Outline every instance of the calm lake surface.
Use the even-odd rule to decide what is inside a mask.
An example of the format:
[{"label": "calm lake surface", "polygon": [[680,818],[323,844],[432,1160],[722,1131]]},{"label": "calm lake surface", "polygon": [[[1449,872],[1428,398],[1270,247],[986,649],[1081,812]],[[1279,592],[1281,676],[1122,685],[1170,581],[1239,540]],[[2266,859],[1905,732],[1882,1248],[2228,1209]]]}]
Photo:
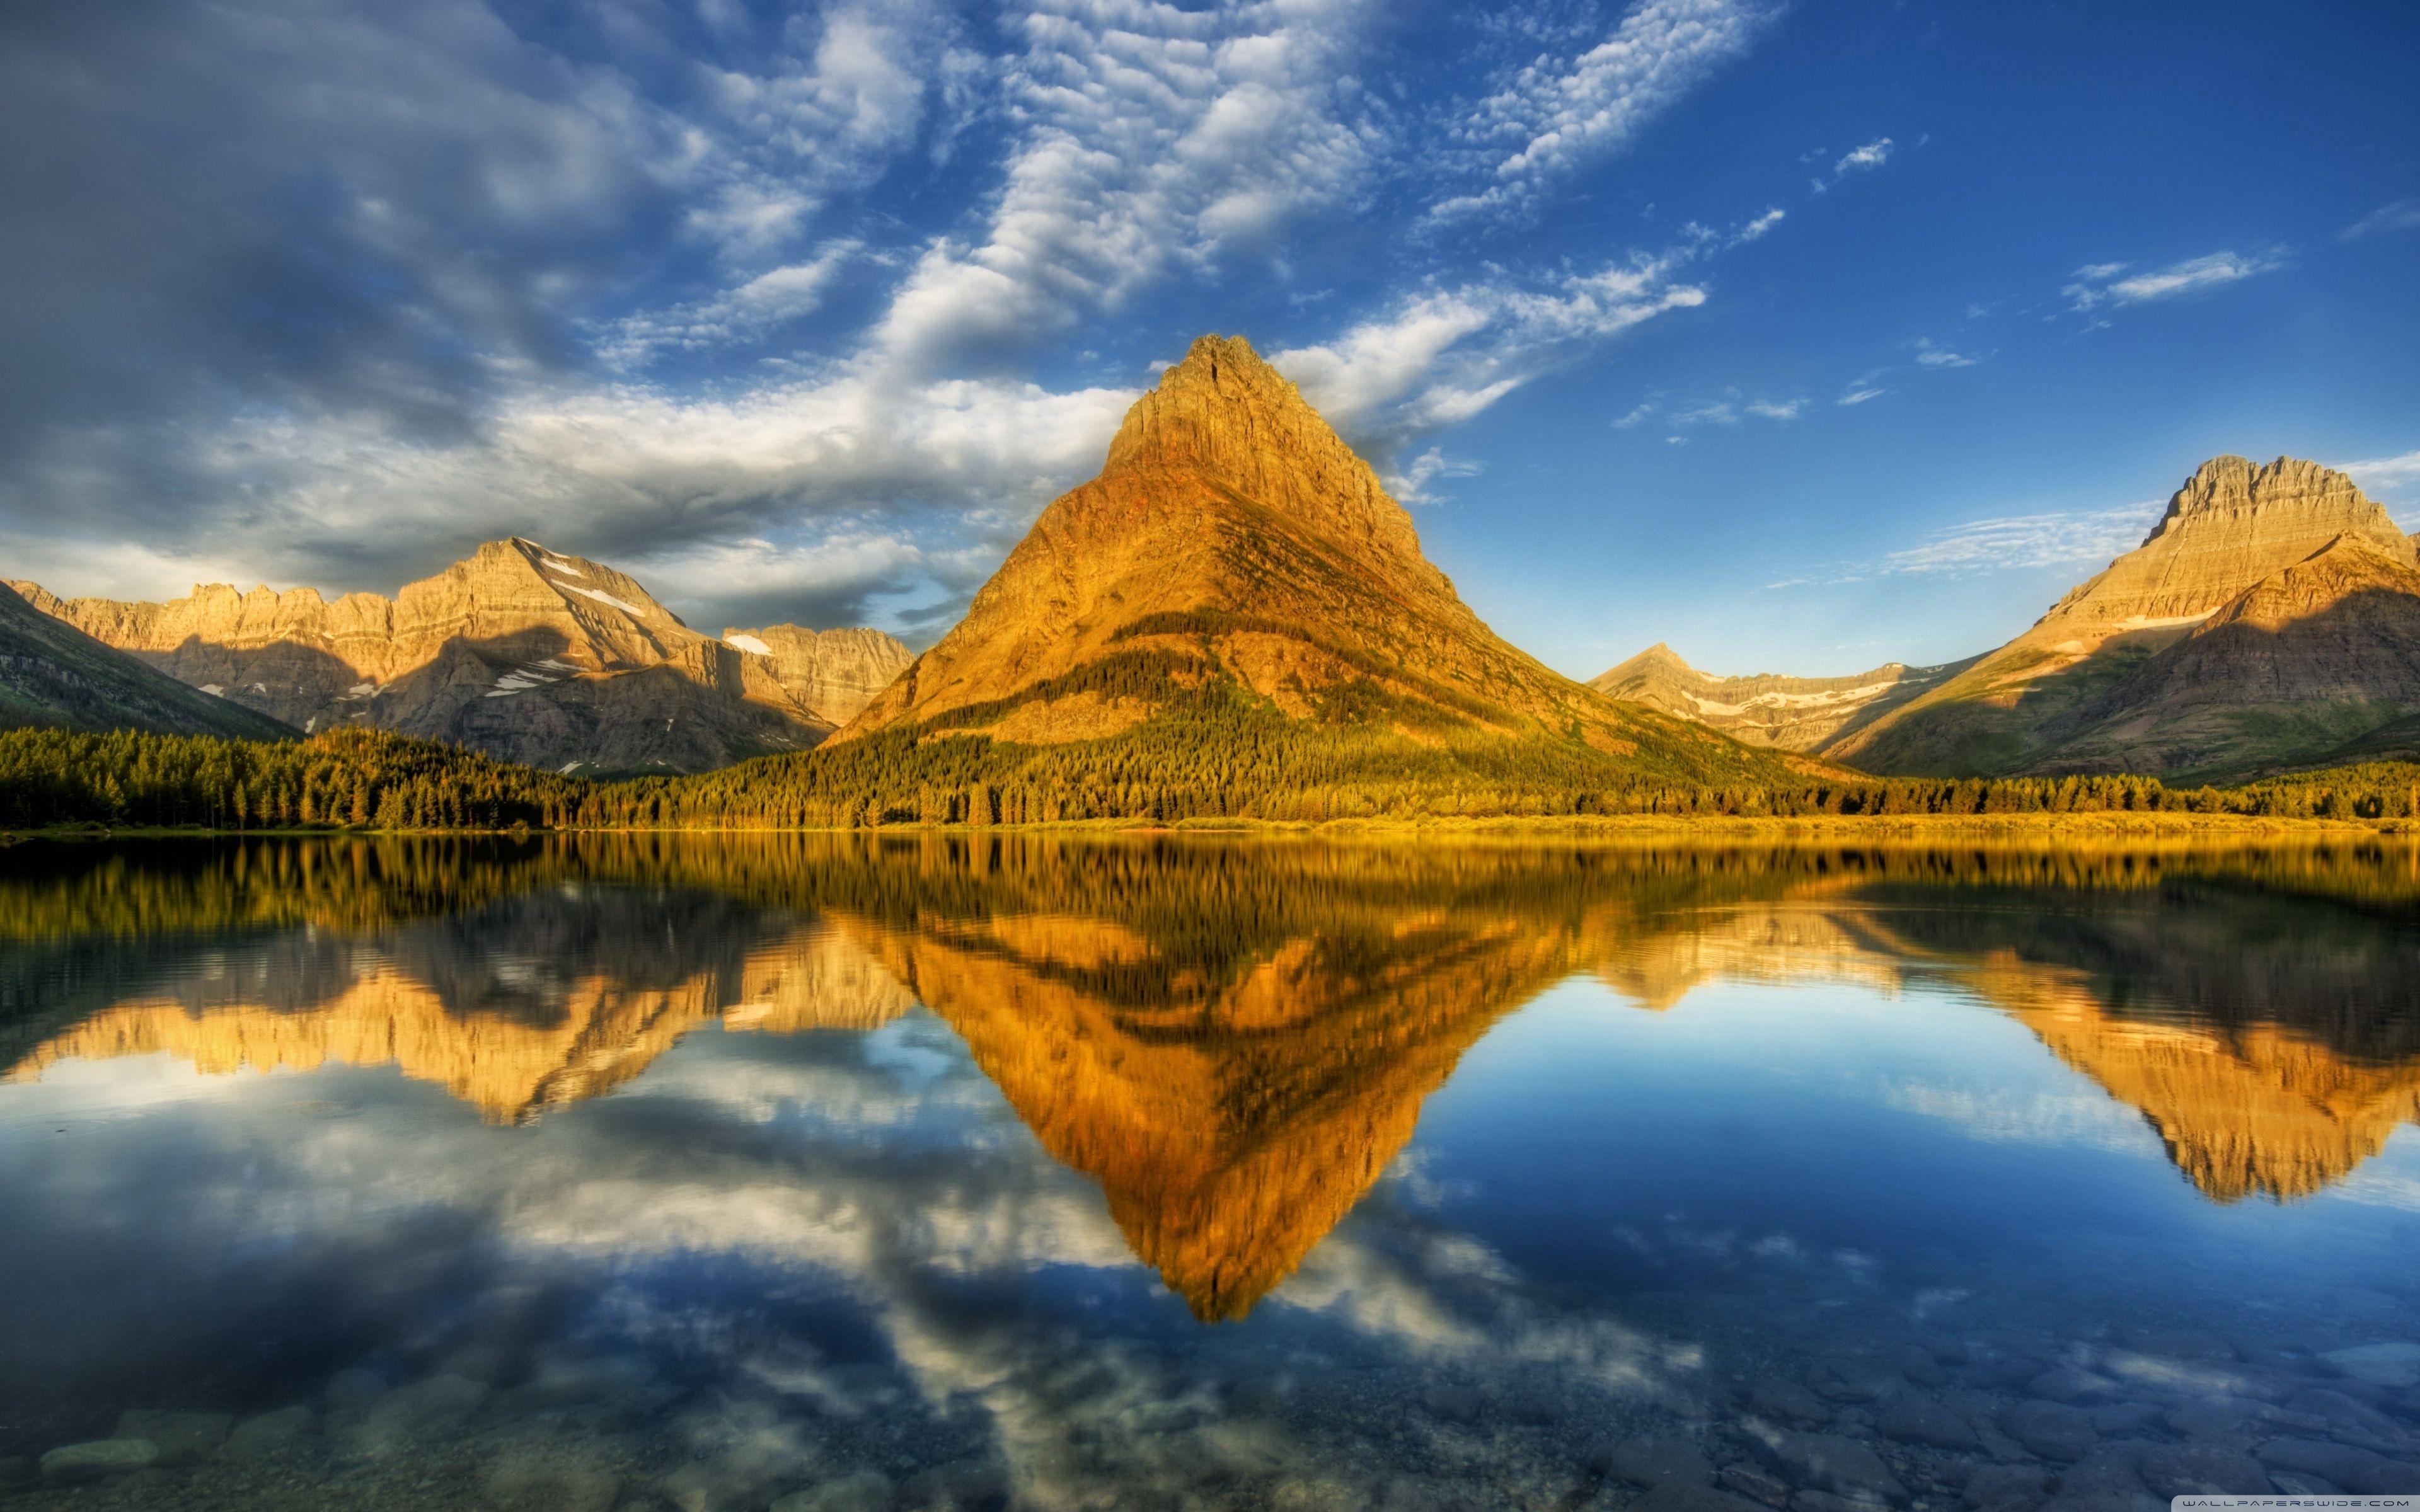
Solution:
[{"label": "calm lake surface", "polygon": [[1645,1507],[1653,1512],[2158,1507],[2179,1491],[2420,1490],[2420,856],[2409,846],[1673,848],[1200,839],[1080,841],[1028,837],[19,845],[0,852],[0,1506],[665,1508]]}]

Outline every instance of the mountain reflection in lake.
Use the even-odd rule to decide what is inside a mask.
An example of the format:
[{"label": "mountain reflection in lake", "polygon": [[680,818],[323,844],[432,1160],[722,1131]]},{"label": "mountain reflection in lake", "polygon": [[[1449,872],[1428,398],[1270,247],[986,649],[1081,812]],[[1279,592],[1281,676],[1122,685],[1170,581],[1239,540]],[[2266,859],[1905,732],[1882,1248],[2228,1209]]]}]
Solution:
[{"label": "mountain reflection in lake", "polygon": [[1618,1506],[1652,1496],[1654,1512],[2137,1505],[2186,1491],[2420,1489],[2420,852],[2382,846],[2129,850],[1671,848],[1010,836],[17,846],[0,877],[0,1483],[31,1481],[11,1505],[613,1507]]}]

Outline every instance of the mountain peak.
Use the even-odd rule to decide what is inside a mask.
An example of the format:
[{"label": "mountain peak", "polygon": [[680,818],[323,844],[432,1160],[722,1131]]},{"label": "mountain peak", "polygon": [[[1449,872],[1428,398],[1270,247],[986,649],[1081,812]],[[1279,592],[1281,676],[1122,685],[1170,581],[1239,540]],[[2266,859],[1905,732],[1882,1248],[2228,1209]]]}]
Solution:
[{"label": "mountain peak", "polygon": [[1195,340],[1183,362],[1165,370],[1158,386],[1136,400],[1111,443],[1102,476],[1171,470],[1187,471],[1286,515],[1401,556],[1417,557],[1419,548],[1409,516],[1383,488],[1374,473],[1288,379],[1263,360],[1245,337],[1209,334]]},{"label": "mountain peak", "polygon": [[2297,517],[2341,521],[2340,529],[2366,531],[2393,527],[2384,509],[2366,497],[2350,476],[2315,462],[2282,455],[2261,467],[2240,455],[2225,455],[2206,460],[2172,497],[2162,518],[2146,539],[2145,545],[2180,529],[2238,516]]}]

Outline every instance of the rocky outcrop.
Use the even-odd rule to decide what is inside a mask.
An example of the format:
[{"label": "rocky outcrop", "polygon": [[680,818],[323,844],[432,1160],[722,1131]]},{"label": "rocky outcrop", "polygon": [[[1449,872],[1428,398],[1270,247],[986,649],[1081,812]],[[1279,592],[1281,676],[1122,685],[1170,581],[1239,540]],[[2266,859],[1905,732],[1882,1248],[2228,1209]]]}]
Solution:
[{"label": "rocky outcrop", "polygon": [[1917,668],[1895,661],[1866,671],[1835,677],[1799,677],[1767,673],[1724,676],[1699,671],[1661,642],[1590,680],[1588,686],[1614,699],[1629,701],[1714,727],[1745,743],[1811,752],[1909,702],[1965,669],[1969,661]]},{"label": "rocky outcrop", "polygon": [[202,734],[257,740],[292,738],[296,732],[269,717],[188,687],[51,615],[39,603],[0,591],[0,728],[33,725],[89,730],[133,729],[170,734]]},{"label": "rocky outcrop", "polygon": [[1099,477],[1055,501],[974,598],[965,621],[909,667],[834,738],[845,740],[885,730],[955,731],[1033,744],[1114,736],[1176,703],[1226,687],[1295,720],[1359,727],[1423,744],[1470,737],[1569,741],[1699,774],[1777,773],[1781,767],[1700,728],[1603,697],[1552,671],[1494,635],[1422,554],[1409,516],[1293,386],[1239,338],[1205,336],[1126,414]]},{"label": "rocky outcrop", "polygon": [[748,651],[693,631],[633,579],[605,565],[518,538],[489,543],[437,576],[406,585],[394,598],[360,592],[329,601],[314,589],[238,591],[227,584],[199,586],[189,597],[162,604],[55,598],[32,584],[14,584],[36,606],[193,687],[310,732],[353,721],[468,746],[504,759],[572,772],[701,771],[751,756],[814,746],[834,726],[783,679],[779,656]]},{"label": "rocky outcrop", "polygon": [[[1821,754],[1878,772],[1967,776],[2126,768],[2188,776],[2243,776],[2316,757],[2371,728],[2420,709],[2397,690],[2412,681],[2398,632],[2384,626],[2402,618],[2414,545],[2348,476],[2313,463],[2282,457],[2264,467],[2229,455],[2205,462],[2175,495],[2143,545],[2066,595],[2025,633],[1887,714],[1828,741]],[[2326,621],[2356,594],[2367,601],[2334,627],[2286,636],[2285,627]],[[2294,643],[2273,654],[2250,652],[2249,625],[2261,617],[2267,634]],[[2168,697],[2189,679],[2198,680],[2182,702]],[[2331,552],[2333,563],[2296,570]]]},{"label": "rocky outcrop", "polygon": [[915,658],[913,653],[895,638],[871,628],[845,628],[818,631],[789,625],[778,625],[758,628],[728,628],[722,638],[725,644],[742,652],[768,657],[774,678],[799,706],[836,728],[851,719]]}]

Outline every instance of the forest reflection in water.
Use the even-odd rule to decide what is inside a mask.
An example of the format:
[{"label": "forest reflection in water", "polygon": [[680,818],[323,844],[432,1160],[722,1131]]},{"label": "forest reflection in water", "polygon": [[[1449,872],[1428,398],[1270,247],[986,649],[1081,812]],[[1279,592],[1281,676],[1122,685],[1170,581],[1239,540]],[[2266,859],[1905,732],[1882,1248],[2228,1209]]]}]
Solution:
[{"label": "forest reflection in water", "polygon": [[[1878,1001],[1939,996],[1988,1008],[2146,1124],[2200,1201],[2296,1203],[2353,1179],[2420,1110],[2420,852],[2389,844],[2060,847],[1585,846],[1199,837],[927,836],[265,841],[13,850],[0,883],[0,1076],[24,1088],[118,1057],[155,1057],[200,1074],[386,1067],[474,1106],[498,1138],[640,1081],[692,1032],[882,1034],[927,1011],[1047,1155],[1096,1187],[1123,1244],[1203,1322],[1247,1319],[1391,1172],[1417,1184],[1415,1125],[1490,1028],[1563,983],[1594,982],[1637,1013],[1687,1012],[1692,995],[1719,987],[1833,987]],[[1552,1350],[1610,1382],[1669,1375],[1628,1332]]]}]

